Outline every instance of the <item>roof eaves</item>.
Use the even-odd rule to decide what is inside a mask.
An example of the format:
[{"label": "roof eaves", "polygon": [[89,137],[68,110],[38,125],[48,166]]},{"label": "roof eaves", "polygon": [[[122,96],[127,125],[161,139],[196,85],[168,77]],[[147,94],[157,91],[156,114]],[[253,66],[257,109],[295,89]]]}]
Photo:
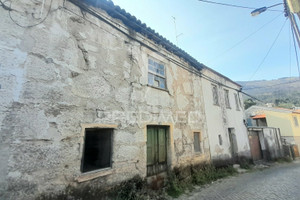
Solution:
[{"label": "roof eaves", "polygon": [[69,0],[69,1],[74,3],[77,5],[81,5],[92,6],[98,8],[100,8],[107,12],[111,17],[121,20],[126,26],[143,35],[150,39],[156,43],[161,45],[167,50],[182,58],[192,66],[198,70],[204,69],[204,65],[195,59],[186,52],[176,46],[168,40],[157,33],[152,29],[148,27],[145,23],[143,23],[135,17],[128,13],[123,9],[116,5],[111,1],[109,0]]},{"label": "roof eaves", "polygon": [[102,9],[107,12],[107,14],[114,18],[121,20],[127,27],[143,35],[149,39],[162,46],[168,51],[173,53],[177,56],[182,58],[194,68],[200,71],[205,68],[222,77],[226,80],[231,82],[242,88],[242,86],[234,81],[199,62],[183,50],[179,48],[168,40],[150,28],[144,23],[143,23],[134,16],[128,13],[123,9],[116,5],[110,0],[67,0],[74,3],[77,5],[91,6]]}]

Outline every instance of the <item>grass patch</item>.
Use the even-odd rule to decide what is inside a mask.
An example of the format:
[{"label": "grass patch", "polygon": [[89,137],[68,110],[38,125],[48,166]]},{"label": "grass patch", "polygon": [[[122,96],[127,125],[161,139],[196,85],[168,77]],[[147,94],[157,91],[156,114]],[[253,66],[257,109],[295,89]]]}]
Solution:
[{"label": "grass patch", "polygon": [[237,172],[232,166],[217,168],[212,165],[207,165],[205,166],[198,166],[194,167],[194,166],[190,167],[190,176],[186,178],[182,181],[180,175],[173,172],[169,173],[169,178],[168,183],[167,190],[166,190],[169,196],[174,197],[178,197],[182,194],[188,189],[192,189],[194,185],[202,185],[210,183],[219,179],[227,177],[238,173]]},{"label": "grass patch", "polygon": [[290,157],[289,157],[284,157],[276,159],[275,158],[275,162],[282,163],[287,163],[285,162],[290,163],[293,161]]},{"label": "grass patch", "polygon": [[244,160],[240,162],[240,168],[249,170],[250,168],[251,170],[252,166],[247,160]]}]

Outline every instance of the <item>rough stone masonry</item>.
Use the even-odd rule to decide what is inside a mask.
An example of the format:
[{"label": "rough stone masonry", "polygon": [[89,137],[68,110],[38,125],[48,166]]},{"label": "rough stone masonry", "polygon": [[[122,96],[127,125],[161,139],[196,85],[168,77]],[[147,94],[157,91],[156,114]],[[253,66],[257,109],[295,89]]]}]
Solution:
[{"label": "rough stone masonry", "polygon": [[[1,4],[0,10],[0,110],[0,199],[32,199],[42,193],[55,193],[64,189],[69,185],[79,187],[84,184],[110,186],[138,175],[142,177],[147,177],[147,169],[149,146],[147,142],[149,127],[153,130],[164,130],[165,144],[165,159],[165,166],[157,165],[154,171],[172,167],[210,162],[210,154],[207,120],[204,103],[203,79],[199,75],[199,69],[195,69],[189,62],[150,39],[126,26],[119,20],[114,18],[101,9],[90,7],[97,15],[92,14],[65,0],[50,0],[40,1],[12,0]],[[90,151],[97,150],[103,152],[99,147],[87,147],[88,136],[97,140],[105,136],[93,135],[95,130],[109,135],[111,140],[104,144],[110,146],[108,167],[83,172],[83,168],[95,167],[84,163],[89,155],[85,155],[86,147]],[[153,60],[164,67],[164,78],[166,87],[163,89],[149,85],[148,74],[148,60]],[[243,112],[233,111],[241,133],[237,134],[239,151],[248,153],[249,146],[243,122]],[[210,71],[223,84],[228,84],[239,89],[236,85],[220,75]],[[223,148],[229,153],[229,139],[224,140]],[[232,123],[226,120],[219,125],[224,129],[224,123]],[[210,91],[211,83],[207,82],[207,90]],[[105,166],[100,159],[98,166]],[[195,138],[199,139],[199,144],[195,143]],[[216,149],[219,144],[213,143]],[[217,122],[211,122],[216,127]],[[231,96],[235,90],[230,91]],[[218,137],[218,133],[213,133]]]}]

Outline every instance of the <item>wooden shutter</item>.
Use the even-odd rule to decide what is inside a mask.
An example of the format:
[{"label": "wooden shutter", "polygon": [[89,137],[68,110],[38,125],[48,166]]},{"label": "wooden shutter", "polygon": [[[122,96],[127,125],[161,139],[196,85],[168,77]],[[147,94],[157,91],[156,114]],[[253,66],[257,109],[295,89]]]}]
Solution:
[{"label": "wooden shutter", "polygon": [[159,163],[167,161],[166,160],[166,129],[164,128],[158,128],[158,153],[159,153],[158,157],[158,161]]},{"label": "wooden shutter", "polygon": [[155,129],[151,127],[152,128],[148,128],[147,133],[147,165],[151,165],[155,164],[155,156],[157,149],[156,151],[157,141],[157,135]]}]

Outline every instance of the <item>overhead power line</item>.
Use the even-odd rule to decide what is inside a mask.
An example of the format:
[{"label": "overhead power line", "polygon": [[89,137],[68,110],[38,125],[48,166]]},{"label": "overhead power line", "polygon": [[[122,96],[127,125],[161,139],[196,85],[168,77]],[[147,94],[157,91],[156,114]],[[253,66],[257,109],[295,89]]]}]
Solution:
[{"label": "overhead power line", "polygon": [[264,62],[268,56],[270,52],[275,44],[281,33],[285,25],[288,18],[287,17],[283,24],[280,30],[272,44],[269,49],[267,53],[260,63],[256,70],[255,71],[250,78],[249,81],[252,80],[252,79],[256,74],[261,67]]},{"label": "overhead power line", "polygon": [[215,57],[216,58],[210,59],[215,61],[233,49],[249,39],[250,37],[254,35],[261,30],[274,21],[279,17],[281,16],[283,12],[281,13],[271,20],[263,25],[253,32],[251,33],[247,36],[238,42],[236,43],[232,46]]},{"label": "overhead power line", "polygon": [[[223,3],[217,2],[206,0],[197,0],[199,1],[212,4],[220,5],[230,7],[238,8],[249,9],[254,10],[258,8],[252,7],[250,7],[238,5]],[[282,10],[278,10],[268,9],[268,11],[271,11],[282,12]]]}]

